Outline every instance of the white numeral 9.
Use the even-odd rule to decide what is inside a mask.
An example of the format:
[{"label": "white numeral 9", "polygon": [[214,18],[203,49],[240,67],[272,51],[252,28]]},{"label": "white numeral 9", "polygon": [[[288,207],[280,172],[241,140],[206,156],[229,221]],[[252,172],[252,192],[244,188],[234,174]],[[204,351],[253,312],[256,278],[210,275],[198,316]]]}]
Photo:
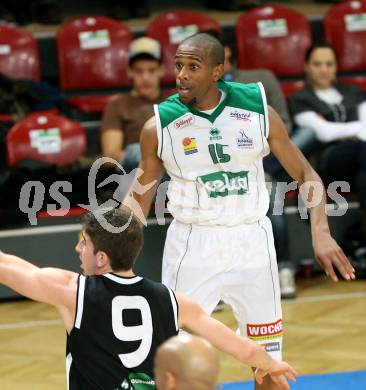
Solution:
[{"label": "white numeral 9", "polygon": [[[147,357],[151,349],[153,330],[152,319],[150,307],[148,302],[143,296],[117,296],[112,301],[112,326],[115,336],[122,341],[137,341],[141,340],[141,344],[137,350],[133,352],[124,354],[119,354],[119,357],[123,365],[127,368],[131,368],[139,366]],[[125,326],[123,323],[122,311],[128,309],[141,310],[142,325],[132,326]]]}]

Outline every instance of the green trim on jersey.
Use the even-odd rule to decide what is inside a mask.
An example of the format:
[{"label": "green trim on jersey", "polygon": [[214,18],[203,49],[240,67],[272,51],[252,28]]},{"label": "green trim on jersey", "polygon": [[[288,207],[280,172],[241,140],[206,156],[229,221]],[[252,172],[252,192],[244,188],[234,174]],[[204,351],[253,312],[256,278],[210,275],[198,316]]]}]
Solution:
[{"label": "green trim on jersey", "polygon": [[[257,83],[253,83],[245,84],[233,82],[225,82],[230,88],[230,93],[226,102],[226,106],[228,106],[243,109],[265,115],[265,110],[261,90]],[[218,85],[221,89],[220,83],[219,81]]]},{"label": "green trim on jersey", "polygon": [[168,126],[172,122],[185,114],[190,112],[188,107],[179,100],[179,94],[174,94],[158,105],[158,109],[160,118],[160,121],[162,129]]},{"label": "green trim on jersey", "polygon": [[226,97],[217,107],[212,114],[207,114],[200,111],[191,106],[183,104],[179,98],[179,94],[176,94],[170,97],[158,105],[160,120],[162,130],[172,122],[185,114],[190,112],[195,115],[202,117],[213,123],[226,107],[230,107],[234,108],[243,109],[265,115],[265,110],[261,91],[259,85],[255,83],[247,84],[232,82],[227,82],[220,80],[216,83],[219,89],[226,93]]},{"label": "green trim on jersey", "polygon": [[198,110],[191,106],[189,106],[190,111],[195,115],[198,116],[202,117],[208,120],[213,124],[216,119],[222,112],[227,105],[228,97],[230,93],[231,89],[227,84],[226,82],[220,80],[217,83],[218,88],[227,94],[225,98],[216,108],[211,114],[207,114]]}]

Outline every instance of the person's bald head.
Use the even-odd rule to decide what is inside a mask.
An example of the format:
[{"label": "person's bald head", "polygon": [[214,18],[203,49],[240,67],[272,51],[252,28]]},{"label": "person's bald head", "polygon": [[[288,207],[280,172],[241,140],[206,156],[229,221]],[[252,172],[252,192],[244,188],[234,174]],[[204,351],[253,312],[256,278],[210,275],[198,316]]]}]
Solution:
[{"label": "person's bald head", "polygon": [[214,390],[216,387],[219,368],[219,362],[218,355],[216,351],[209,342],[199,337],[186,334],[181,334],[170,339],[163,343],[158,349],[155,358],[155,369],[156,385],[158,390]]},{"label": "person's bald head", "polygon": [[207,33],[197,33],[183,40],[179,45],[178,50],[187,46],[195,47],[205,53],[206,58],[210,58],[214,66],[221,65],[219,64],[224,64],[225,56],[224,48],[220,41],[213,36]]}]

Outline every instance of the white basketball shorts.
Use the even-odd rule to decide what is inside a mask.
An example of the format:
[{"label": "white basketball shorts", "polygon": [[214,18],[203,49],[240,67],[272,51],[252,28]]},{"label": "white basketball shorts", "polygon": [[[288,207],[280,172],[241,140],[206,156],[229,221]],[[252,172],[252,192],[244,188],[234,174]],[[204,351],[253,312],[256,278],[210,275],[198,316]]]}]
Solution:
[{"label": "white basketball shorts", "polygon": [[230,305],[238,322],[240,333],[265,346],[266,350],[273,357],[280,360],[282,356],[282,317],[278,271],[271,222],[265,217],[255,223],[232,227],[222,226],[205,226],[184,224],[174,220],[168,229],[163,258],[162,281],[169,287],[184,294],[193,299],[201,305],[207,313],[211,314],[220,300]]}]

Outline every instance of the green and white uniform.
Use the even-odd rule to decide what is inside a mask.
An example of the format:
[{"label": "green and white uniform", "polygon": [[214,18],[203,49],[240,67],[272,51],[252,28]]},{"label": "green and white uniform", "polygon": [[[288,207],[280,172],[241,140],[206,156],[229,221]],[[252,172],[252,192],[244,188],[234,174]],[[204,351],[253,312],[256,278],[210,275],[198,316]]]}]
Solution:
[{"label": "green and white uniform", "polygon": [[[266,216],[269,204],[269,195],[266,188],[262,160],[270,151],[267,139],[269,131],[267,104],[262,84],[243,84],[219,81],[218,86],[224,98],[212,113],[201,112],[181,102],[178,95],[174,95],[155,107],[158,142],[158,154],[171,178],[168,190],[168,208],[174,218],[167,235],[163,263],[163,282],[172,288],[185,293],[201,303],[207,312],[211,312],[222,298],[232,306],[242,332],[269,346],[267,350],[277,357],[281,356],[281,310],[276,258],[270,221]],[[270,327],[271,331],[266,335],[265,328]],[[257,328],[264,331],[257,335]]]},{"label": "green and white uniform", "polygon": [[270,152],[267,141],[268,131],[268,121],[267,108],[260,87],[256,84],[219,83],[226,94],[226,98],[210,116],[182,104],[177,94],[157,106],[156,115],[161,119],[157,121],[159,145],[158,153],[172,179],[168,191],[169,203],[168,208],[172,215],[181,222],[212,226],[218,225],[233,226],[245,223],[254,223],[268,212],[269,198],[265,186],[262,158]]}]

